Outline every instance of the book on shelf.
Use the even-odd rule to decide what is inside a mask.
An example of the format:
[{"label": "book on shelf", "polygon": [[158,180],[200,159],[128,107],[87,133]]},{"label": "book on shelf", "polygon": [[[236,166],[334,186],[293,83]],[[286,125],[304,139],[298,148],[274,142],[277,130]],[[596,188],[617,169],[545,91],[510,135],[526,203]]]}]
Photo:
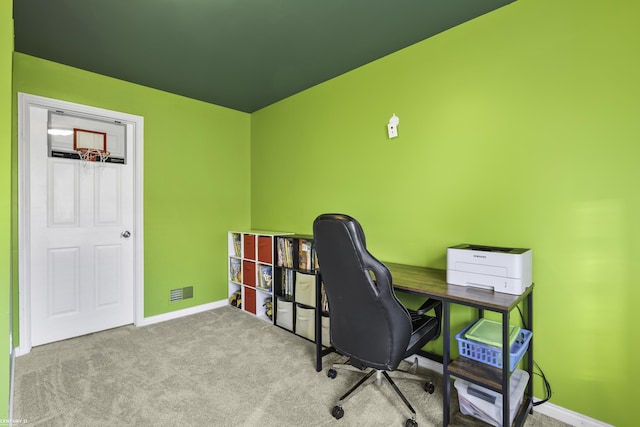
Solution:
[{"label": "book on shelf", "polygon": [[271,291],[273,278],[273,273],[271,265],[262,265],[262,263],[259,267],[259,287],[262,289]]},{"label": "book on shelf", "polygon": [[241,255],[241,237],[240,233],[232,233],[232,234],[234,253],[236,257],[240,257]]},{"label": "book on shelf", "polygon": [[329,310],[328,299],[325,291],[325,287],[323,281],[321,284],[321,311],[328,314]]},{"label": "book on shelf", "polygon": [[277,238],[277,265],[279,266],[283,266],[284,264],[284,251],[283,244],[284,246],[283,239],[281,238]]},{"label": "book on shelf", "polygon": [[300,239],[299,242],[298,254],[299,256],[298,268],[302,270],[308,270],[308,271],[312,270],[312,242],[308,240],[304,239]]},{"label": "book on shelf", "polygon": [[293,268],[293,240],[289,238],[277,238],[277,258],[278,266],[289,268]]},{"label": "book on shelf", "polygon": [[294,278],[294,270],[285,270],[282,275],[282,285],[281,289],[282,291],[282,295],[285,299],[289,299],[289,300],[293,298]]},{"label": "book on shelf", "polygon": [[230,261],[230,278],[233,282],[242,283],[242,279],[241,260],[233,258],[231,258]]}]

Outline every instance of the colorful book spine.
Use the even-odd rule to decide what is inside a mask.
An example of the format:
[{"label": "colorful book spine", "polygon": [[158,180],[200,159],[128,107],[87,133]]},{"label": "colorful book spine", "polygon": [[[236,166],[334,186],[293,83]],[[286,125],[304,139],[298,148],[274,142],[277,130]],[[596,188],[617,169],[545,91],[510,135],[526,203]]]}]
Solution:
[{"label": "colorful book spine", "polygon": [[241,255],[241,237],[240,233],[233,233],[232,235],[234,251],[236,257],[240,257]]},{"label": "colorful book spine", "polygon": [[281,286],[282,290],[282,295],[285,299],[289,300],[293,298],[294,276],[294,270],[286,270],[282,276],[282,282]]},{"label": "colorful book spine", "polygon": [[292,239],[284,238],[278,238],[277,243],[277,265],[282,267],[289,268],[293,268],[293,243]]},{"label": "colorful book spine", "polygon": [[302,270],[312,271],[312,242],[308,240],[301,239],[299,242],[299,249],[298,253],[299,257],[299,264],[298,268]]}]

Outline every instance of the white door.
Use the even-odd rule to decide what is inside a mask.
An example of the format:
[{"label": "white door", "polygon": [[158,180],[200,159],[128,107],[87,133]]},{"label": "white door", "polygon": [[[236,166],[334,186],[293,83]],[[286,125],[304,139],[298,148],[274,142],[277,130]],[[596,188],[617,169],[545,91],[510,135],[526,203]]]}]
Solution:
[{"label": "white door", "polygon": [[[133,125],[122,125],[129,144],[120,141],[127,163],[82,162],[78,159],[51,156],[48,132],[49,109],[29,106],[29,155],[29,226],[31,345],[39,345],[132,323],[134,319],[134,207],[132,147]],[[106,122],[78,116],[78,128],[101,131]],[[65,112],[75,127],[73,112]]]}]

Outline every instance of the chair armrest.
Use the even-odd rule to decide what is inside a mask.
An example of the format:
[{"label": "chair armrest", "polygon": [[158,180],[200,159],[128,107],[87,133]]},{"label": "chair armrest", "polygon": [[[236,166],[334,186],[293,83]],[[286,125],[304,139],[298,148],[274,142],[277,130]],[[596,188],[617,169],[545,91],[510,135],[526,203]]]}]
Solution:
[{"label": "chair armrest", "polygon": [[437,339],[440,337],[441,331],[442,307],[442,302],[438,300],[432,299],[428,299],[415,311],[421,316],[425,314],[431,310],[435,310],[435,318],[438,323],[438,327],[437,334],[431,338],[432,341]]},{"label": "chair armrest", "polygon": [[415,310],[419,315],[423,315],[431,310],[436,310],[436,317],[440,318],[441,316],[442,315],[438,315],[441,310],[441,305],[442,305],[441,301],[433,299],[427,299],[419,308]]}]

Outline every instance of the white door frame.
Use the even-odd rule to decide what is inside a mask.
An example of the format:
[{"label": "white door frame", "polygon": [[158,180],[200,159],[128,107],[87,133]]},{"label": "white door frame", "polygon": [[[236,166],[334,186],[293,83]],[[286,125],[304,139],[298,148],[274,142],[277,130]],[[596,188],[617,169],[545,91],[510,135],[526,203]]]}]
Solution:
[{"label": "white door frame", "polygon": [[134,267],[134,308],[133,319],[136,326],[144,324],[144,245],[143,222],[143,140],[144,118],[139,116],[23,93],[18,93],[18,218],[19,294],[19,338],[20,344],[15,353],[19,356],[31,352],[31,293],[30,270],[31,265],[30,254],[30,213],[29,174],[30,170],[29,159],[29,107],[38,107],[54,110],[72,111],[86,115],[115,120],[134,126],[133,156],[134,178]]}]

